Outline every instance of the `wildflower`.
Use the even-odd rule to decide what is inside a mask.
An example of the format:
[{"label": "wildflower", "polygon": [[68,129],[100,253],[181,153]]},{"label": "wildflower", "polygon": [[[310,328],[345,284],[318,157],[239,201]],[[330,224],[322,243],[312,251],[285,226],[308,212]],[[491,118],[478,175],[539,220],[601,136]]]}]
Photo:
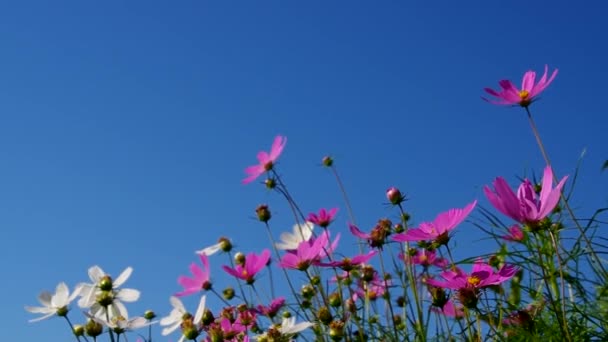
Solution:
[{"label": "wildflower", "polygon": [[466,218],[474,208],[477,202],[478,201],[474,201],[462,209],[451,209],[438,215],[433,222],[427,222],[421,223],[417,229],[411,229],[404,233],[393,235],[393,240],[401,242],[410,241],[432,240],[439,244],[439,245],[446,244],[449,239],[448,233],[452,230]]},{"label": "wildflower", "polygon": [[286,143],[287,138],[279,135],[275,139],[273,143],[271,148],[270,153],[264,151],[260,151],[257,156],[259,164],[247,167],[244,172],[249,176],[242,181],[243,184],[247,184],[251,182],[257,178],[264,173],[272,170],[276,161],[280,155]]},{"label": "wildflower", "polygon": [[295,269],[302,271],[306,270],[310,266],[319,264],[320,260],[325,257],[334,250],[337,244],[339,237],[328,247],[329,239],[329,231],[325,231],[317,238],[311,238],[307,241],[300,242],[296,250],[290,251],[284,255],[280,262],[280,267]]},{"label": "wildflower", "polygon": [[224,237],[221,237],[216,244],[213,245],[202,249],[195,252],[196,254],[210,256],[220,251],[227,252],[229,252],[232,248],[232,244],[230,240]]},{"label": "wildflower", "polygon": [[[176,297],[170,297],[170,301],[173,307],[173,308],[169,315],[160,320],[160,325],[165,327],[161,332],[162,336],[167,336],[181,326],[184,327],[191,326],[192,323],[197,324],[200,322],[205,311],[206,296],[202,296],[197,309],[193,318],[191,314],[187,312],[182,302]],[[179,340],[179,342],[185,341],[186,337],[184,333]],[[188,323],[190,324],[183,324]]]},{"label": "wildflower", "polygon": [[221,266],[227,273],[245,281],[249,284],[253,284],[255,281],[254,277],[258,272],[264,268],[270,259],[270,251],[265,248],[259,256],[254,253],[248,254],[245,260],[244,265],[236,265],[235,269],[225,266]]},{"label": "wildflower", "polygon": [[29,322],[37,322],[48,318],[54,315],[65,316],[69,310],[68,306],[75,298],[79,294],[79,290],[77,289],[70,295],[68,287],[63,281],[57,285],[54,295],[44,290],[37,298],[42,305],[41,307],[36,307],[26,306],[24,309],[31,313],[43,314],[43,316],[29,320]]},{"label": "wildflower", "polygon": [[275,299],[271,302],[269,306],[258,305],[257,308],[257,312],[261,314],[262,315],[267,316],[271,318],[275,317],[280,309],[285,305],[285,299],[284,297],[280,297]]},{"label": "wildflower", "polygon": [[125,332],[135,330],[155,323],[157,322],[151,322],[143,317],[135,317],[130,319],[126,317],[118,316],[113,317],[109,322],[105,319],[99,318],[85,312],[84,314],[89,318],[102,325],[107,327],[116,333],[121,334]]},{"label": "wildflower", "polygon": [[510,234],[502,236],[503,239],[507,241],[515,242],[519,242],[523,241],[525,237],[524,233],[520,227],[519,225],[515,224],[508,229],[509,233]]},{"label": "wildflower", "polygon": [[448,264],[447,260],[436,255],[437,254],[435,250],[422,249],[418,249],[412,256],[400,254],[399,257],[406,262],[411,264],[420,265],[424,267],[436,266],[442,268],[446,268]]},{"label": "wildflower", "polygon": [[352,234],[357,237],[363,239],[367,240],[369,245],[374,248],[382,248],[385,243],[388,236],[391,232],[391,222],[386,219],[381,219],[378,223],[371,231],[370,233],[366,233],[362,232],[359,228],[349,223],[349,229]]},{"label": "wildflower", "polygon": [[324,209],[320,209],[318,215],[314,213],[310,213],[307,219],[307,221],[311,222],[321,227],[326,228],[328,227],[333,220],[338,210],[338,208],[334,208],[328,211]]},{"label": "wildflower", "polygon": [[77,286],[81,297],[77,304],[82,308],[89,308],[91,314],[97,317],[103,318],[107,312],[110,317],[117,316],[127,317],[128,315],[126,308],[122,302],[133,302],[140,298],[140,291],[133,289],[124,289],[118,288],[127,281],[133,271],[132,267],[128,267],[114,280],[98,266],[94,266],[88,269],[89,278],[94,283],[82,283]]},{"label": "wildflower", "polygon": [[557,69],[552,73],[551,77],[547,80],[548,66],[545,64],[545,72],[539,81],[535,85],[536,73],[533,71],[529,71],[524,74],[521,89],[517,89],[515,85],[510,80],[500,80],[499,85],[503,89],[499,92],[489,88],[485,88],[484,90],[491,95],[499,99],[498,101],[486,99],[482,97],[485,101],[495,104],[502,105],[515,105],[517,104],[523,107],[528,107],[532,102],[536,100],[536,97],[546,89],[556,76],[558,71]]},{"label": "wildflower", "polygon": [[210,269],[208,259],[205,254],[200,254],[199,256],[203,266],[202,268],[193,262],[190,266],[190,271],[194,277],[190,278],[185,276],[181,276],[178,278],[178,282],[184,289],[184,290],[175,294],[175,296],[180,297],[190,295],[199,291],[203,290],[207,290],[211,289],[212,285],[210,281]]},{"label": "wildflower", "polygon": [[446,281],[440,281],[433,279],[427,279],[426,283],[433,286],[450,289],[458,290],[459,300],[465,307],[472,308],[476,308],[479,290],[492,285],[498,285],[512,278],[517,273],[518,269],[511,265],[505,265],[495,272],[491,265],[485,263],[479,258],[473,266],[471,274],[466,274],[463,270],[456,268],[457,269],[442,272],[441,276]]},{"label": "wildflower", "polygon": [[312,235],[314,224],[311,222],[306,222],[303,224],[295,224],[293,227],[293,233],[283,232],[280,236],[281,242],[275,243],[276,249],[287,250],[296,250],[300,242],[304,241],[308,241]]},{"label": "wildflower", "polygon": [[520,223],[535,227],[543,219],[549,215],[556,206],[560,198],[562,189],[568,176],[563,177],[556,187],[552,189],[553,175],[551,168],[548,165],[544,170],[541,190],[538,198],[533,185],[527,178],[518,188],[517,195],[513,192],[504,178],[498,177],[494,182],[494,192],[487,186],[484,187],[484,193],[493,206],[502,213]]},{"label": "wildflower", "polygon": [[352,258],[345,258],[340,261],[334,261],[327,263],[320,263],[319,265],[321,266],[338,267],[347,272],[351,271],[351,270],[360,265],[366,263],[374,256],[379,252],[375,250],[366,254],[362,254],[355,256]]}]

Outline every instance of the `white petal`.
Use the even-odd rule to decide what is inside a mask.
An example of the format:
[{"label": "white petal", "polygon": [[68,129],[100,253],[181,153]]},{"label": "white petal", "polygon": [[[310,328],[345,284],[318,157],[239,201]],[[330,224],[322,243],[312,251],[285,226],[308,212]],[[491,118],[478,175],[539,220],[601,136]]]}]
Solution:
[{"label": "white petal", "polygon": [[181,323],[181,319],[183,315],[183,314],[176,309],[175,309],[171,311],[171,312],[168,316],[164,317],[160,320],[160,325],[163,326],[167,326],[175,324],[177,322]]},{"label": "white petal", "polygon": [[103,277],[106,275],[105,272],[98,266],[96,265],[88,269],[88,274],[91,280],[94,284],[97,284],[101,279]]},{"label": "white petal", "polygon": [[141,317],[136,317],[128,321],[128,328],[131,329],[137,329],[146,326],[150,324],[145,318]]},{"label": "white petal", "polygon": [[174,296],[172,296],[171,298],[170,296],[170,301],[173,307],[178,310],[182,313],[185,313],[186,311],[186,310],[183,304],[179,298]]},{"label": "white petal", "polygon": [[196,254],[210,256],[218,252],[221,248],[221,243],[219,243],[203,249],[195,252]]},{"label": "white petal", "polygon": [[195,324],[198,324],[202,318],[203,314],[205,310],[206,296],[202,296],[195,314],[194,321]]},{"label": "white petal", "polygon": [[113,282],[113,288],[116,288],[121,286],[130,276],[133,270],[132,267],[127,267]]},{"label": "white petal", "polygon": [[46,307],[51,307],[52,298],[52,294],[46,291],[44,291],[39,294],[38,299],[41,304]]},{"label": "white petal", "polygon": [[170,334],[178,328],[181,324],[181,320],[177,322],[176,322],[172,325],[166,328],[165,328],[161,331],[161,335],[166,336]]},{"label": "white petal", "polygon": [[81,296],[81,297],[78,302],[79,307],[83,308],[87,308],[92,306],[94,304],[95,300],[95,291],[96,289],[94,285],[88,284],[83,284],[85,283],[78,285],[78,291]]},{"label": "white petal", "polygon": [[125,306],[121,301],[117,300],[115,300],[110,307],[111,307],[110,314],[110,319],[114,317],[121,317],[125,319],[128,319],[128,312]]},{"label": "white petal", "polygon": [[33,319],[32,319],[27,322],[33,323],[31,322],[36,322],[52,317],[55,313],[54,311],[43,316]]},{"label": "white petal", "polygon": [[52,308],[48,307],[37,307],[25,306],[25,310],[31,313],[39,313],[46,314],[50,313],[52,314],[56,312],[56,310]]},{"label": "white petal", "polygon": [[133,302],[138,300],[140,296],[140,291],[139,291],[135,289],[122,289],[120,290],[119,290],[116,296],[117,299],[127,302]]},{"label": "white petal", "polygon": [[69,290],[67,286],[64,282],[62,282],[58,284],[56,288],[56,292],[52,299],[51,304],[56,308],[62,307],[68,305],[69,291]]}]

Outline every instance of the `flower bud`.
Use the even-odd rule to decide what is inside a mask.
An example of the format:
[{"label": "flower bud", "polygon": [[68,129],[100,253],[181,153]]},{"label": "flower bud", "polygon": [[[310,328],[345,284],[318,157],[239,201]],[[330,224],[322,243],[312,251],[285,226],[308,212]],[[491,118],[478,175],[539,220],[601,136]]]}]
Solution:
[{"label": "flower bud", "polygon": [[232,287],[228,287],[224,289],[222,293],[224,299],[229,300],[233,299],[235,295],[235,291]]},{"label": "flower bud", "polygon": [[403,225],[399,223],[398,223],[393,226],[393,228],[394,232],[398,234],[401,233],[405,232],[405,229]]},{"label": "flower bud", "polygon": [[282,313],[282,317],[284,318],[288,318],[292,317],[292,316],[291,312],[287,311],[283,311]]},{"label": "flower bud", "polygon": [[73,329],[73,333],[76,337],[80,337],[84,335],[85,331],[85,327],[81,325],[74,325]]},{"label": "flower bud", "polygon": [[263,204],[261,205],[259,205],[256,209],[256,213],[259,220],[266,223],[271,219],[271,214],[269,209],[267,205]]},{"label": "flower bud", "polygon": [[342,302],[342,301],[340,293],[336,292],[333,292],[329,297],[329,305],[333,307],[337,307],[341,306]]},{"label": "flower bud", "polygon": [[211,310],[207,309],[204,310],[201,321],[204,326],[207,326],[214,322],[215,318],[212,313]]},{"label": "flower bud", "polygon": [[317,312],[317,317],[323,324],[328,325],[333,319],[332,315],[330,311],[327,307],[321,307]]},{"label": "flower bud", "polygon": [[329,167],[333,166],[333,159],[329,156],[324,156],[322,160],[322,164],[327,167]]},{"label": "flower bud", "polygon": [[390,203],[394,205],[398,205],[404,201],[405,199],[400,190],[395,187],[390,187],[386,192],[386,196]]},{"label": "flower bud", "polygon": [[271,178],[269,178],[265,180],[264,183],[266,187],[266,188],[270,189],[274,189],[276,187],[276,183],[275,179]]},{"label": "flower bud", "polygon": [[91,337],[96,337],[102,334],[103,330],[103,326],[95,321],[90,319],[89,319],[86,324],[84,328],[86,335],[90,336]]},{"label": "flower bud", "polygon": [[315,294],[316,292],[313,286],[309,285],[303,285],[301,289],[301,294],[304,298],[308,299],[312,298]]},{"label": "flower bud", "polygon": [[220,245],[220,249],[224,252],[230,252],[232,248],[232,244],[230,240],[228,238],[222,237],[218,240],[218,241]]},{"label": "flower bud", "polygon": [[334,341],[339,341],[343,339],[344,337],[344,329],[345,325],[344,322],[343,322],[339,320],[335,320],[329,324],[329,332],[330,338]]},{"label": "flower bud", "polygon": [[315,286],[319,285],[320,281],[320,277],[318,276],[313,276],[311,279],[311,285]]},{"label": "flower bud", "polygon": [[236,265],[240,265],[242,266],[244,265],[246,260],[246,256],[242,253],[241,252],[237,252],[234,256],[234,261]]},{"label": "flower bud", "polygon": [[396,303],[398,307],[402,307],[401,308],[405,306],[406,301],[404,296],[400,296],[396,299]]},{"label": "flower bud", "polygon": [[155,312],[151,310],[148,310],[144,312],[144,318],[148,320],[151,320],[155,318],[156,316]]}]

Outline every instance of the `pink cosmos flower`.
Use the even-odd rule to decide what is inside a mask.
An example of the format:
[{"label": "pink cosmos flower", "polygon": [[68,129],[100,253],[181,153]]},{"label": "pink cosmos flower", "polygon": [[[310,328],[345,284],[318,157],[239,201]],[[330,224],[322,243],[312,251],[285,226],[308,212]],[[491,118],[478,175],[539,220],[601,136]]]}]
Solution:
[{"label": "pink cosmos flower", "polygon": [[507,241],[515,242],[519,242],[523,241],[525,237],[524,233],[520,227],[519,225],[515,224],[508,229],[509,233],[510,234],[502,236],[503,239]]},{"label": "pink cosmos flower", "polygon": [[468,289],[481,289],[493,285],[497,285],[510,279],[517,273],[518,269],[512,265],[505,265],[497,272],[489,265],[478,259],[473,266],[471,274],[467,274],[462,270],[458,268],[442,272],[441,277],[445,279],[445,281],[440,281],[431,278],[426,280],[427,283],[433,286],[444,288],[457,290]]},{"label": "pink cosmos flower", "polygon": [[234,269],[224,265],[222,267],[224,271],[237,278],[244,280],[248,284],[252,285],[255,281],[254,276],[260,271],[264,268],[270,259],[270,251],[265,248],[259,256],[254,253],[251,253],[246,256],[244,264],[238,264]]},{"label": "pink cosmos flower", "polygon": [[270,153],[264,151],[260,151],[257,155],[258,160],[259,164],[247,167],[244,172],[249,176],[242,181],[243,184],[247,184],[251,182],[257,178],[264,173],[273,169],[274,164],[280,155],[286,143],[287,138],[279,135],[275,139],[273,143],[271,148]]},{"label": "pink cosmos flower", "polygon": [[328,227],[333,220],[338,210],[338,208],[334,208],[328,211],[324,209],[320,209],[318,215],[314,213],[310,213],[307,219],[307,221],[311,222],[321,227],[326,228]]},{"label": "pink cosmos flower", "polygon": [[207,290],[211,289],[210,275],[210,271],[208,259],[205,254],[200,254],[199,256],[203,266],[203,268],[199,267],[197,264],[193,263],[190,266],[190,270],[193,276],[192,278],[185,276],[181,276],[178,278],[178,282],[184,289],[184,290],[175,294],[175,296],[180,297],[187,296],[202,290]]},{"label": "pink cosmos flower", "polygon": [[373,278],[368,281],[363,281],[361,278],[358,283],[358,287],[353,294],[351,299],[355,301],[360,298],[363,299],[367,298],[372,301],[374,301],[385,294],[389,287],[393,285],[391,279],[385,280],[379,277],[377,272],[374,272]]},{"label": "pink cosmos flower", "polygon": [[296,269],[301,271],[305,271],[312,265],[318,265],[323,257],[324,258],[335,249],[339,240],[339,234],[332,244],[328,246],[330,240],[328,231],[324,231],[319,237],[300,242],[296,250],[288,251],[283,257],[280,262],[280,266],[284,268]]},{"label": "pink cosmos flower", "polygon": [[484,193],[494,207],[507,216],[522,224],[535,225],[551,213],[559,201],[560,197],[561,191],[568,177],[563,177],[556,187],[552,189],[553,175],[551,168],[547,166],[544,171],[541,191],[538,199],[533,185],[527,178],[518,188],[517,195],[513,192],[504,178],[498,177],[494,182],[494,192],[487,186],[484,187]]},{"label": "pink cosmos flower", "polygon": [[404,233],[397,234],[393,236],[393,240],[401,242],[410,241],[433,240],[442,240],[449,239],[447,234],[465,219],[476,206],[477,201],[475,200],[464,208],[462,209],[451,209],[438,215],[433,222],[427,222],[421,223],[417,229],[411,229]]},{"label": "pink cosmos flower", "polygon": [[271,302],[269,306],[259,305],[257,307],[257,312],[262,315],[267,316],[271,318],[275,317],[278,313],[278,312],[285,304],[285,298],[283,297],[278,297]]},{"label": "pink cosmos flower", "polygon": [[429,267],[432,265],[442,268],[446,268],[448,264],[448,260],[437,256],[435,250],[418,249],[414,255],[412,256],[400,254],[399,257],[406,262],[416,265],[420,265],[424,267]]},{"label": "pink cosmos flower", "polygon": [[327,263],[320,263],[319,266],[330,267],[338,267],[345,271],[349,272],[356,267],[368,262],[368,261],[379,252],[375,250],[366,254],[362,254],[355,256],[352,258],[345,258],[340,261],[334,261]]},{"label": "pink cosmos flower", "polygon": [[529,71],[524,74],[521,89],[517,89],[515,85],[510,80],[500,80],[499,85],[503,89],[499,92],[489,88],[485,88],[484,90],[491,95],[499,99],[498,101],[486,99],[482,97],[485,101],[495,104],[502,105],[515,105],[517,104],[523,107],[528,107],[536,98],[541,92],[545,90],[554,79],[556,76],[558,71],[556,68],[549,79],[547,79],[548,70],[548,66],[545,64],[545,72],[539,81],[535,85],[536,73],[533,71]]}]

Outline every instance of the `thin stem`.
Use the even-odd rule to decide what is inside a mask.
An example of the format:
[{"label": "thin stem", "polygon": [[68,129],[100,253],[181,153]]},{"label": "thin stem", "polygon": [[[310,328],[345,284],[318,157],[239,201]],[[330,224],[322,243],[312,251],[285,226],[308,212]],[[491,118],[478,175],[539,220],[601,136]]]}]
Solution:
[{"label": "thin stem", "polygon": [[[597,263],[601,269],[604,277],[606,279],[608,274],[606,270],[603,265],[602,260],[598,256],[593,248],[592,244],[588,237],[586,236],[584,228],[580,224],[573,211],[569,204],[569,202],[565,196],[561,191],[560,193],[560,197],[564,204],[568,212],[584,240],[590,253]],[[551,163],[541,138],[531,114],[529,107],[525,107],[526,112],[529,120],[530,125],[542,155],[547,165],[547,166],[551,167]],[[557,178],[554,173],[554,182],[557,183]]]}]

